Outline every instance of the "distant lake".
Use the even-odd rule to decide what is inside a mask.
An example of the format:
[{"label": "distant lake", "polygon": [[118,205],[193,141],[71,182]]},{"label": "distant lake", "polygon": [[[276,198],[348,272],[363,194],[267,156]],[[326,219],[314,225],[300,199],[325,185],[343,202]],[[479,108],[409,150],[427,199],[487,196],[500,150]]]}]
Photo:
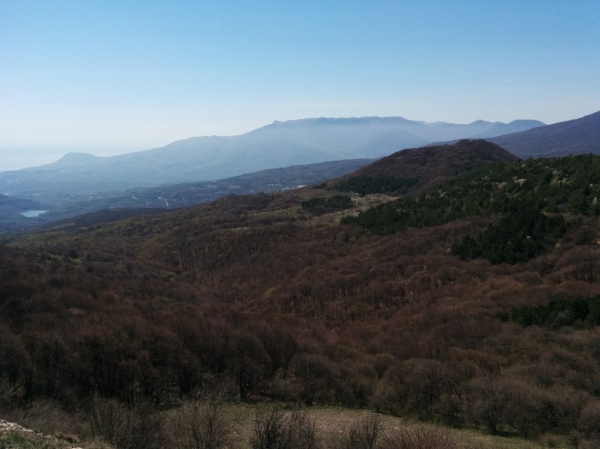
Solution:
[{"label": "distant lake", "polygon": [[20,214],[24,216],[24,217],[31,218],[35,218],[44,213],[48,211],[46,210],[28,210]]}]

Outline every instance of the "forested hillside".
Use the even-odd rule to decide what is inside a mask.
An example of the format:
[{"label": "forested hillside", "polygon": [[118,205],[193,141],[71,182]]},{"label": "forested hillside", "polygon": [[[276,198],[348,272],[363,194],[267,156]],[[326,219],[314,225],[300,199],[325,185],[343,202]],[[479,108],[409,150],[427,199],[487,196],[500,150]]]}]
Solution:
[{"label": "forested hillside", "polygon": [[346,191],[353,191],[360,194],[393,192],[402,193],[418,193],[438,185],[462,173],[493,162],[512,162],[519,158],[500,147],[484,140],[462,140],[453,145],[441,145],[405,150],[394,153],[343,177],[339,180],[334,180],[329,183],[332,187]]},{"label": "forested hillside", "polygon": [[371,408],[386,413],[534,438],[545,433],[566,435],[574,441],[597,439],[600,416],[600,329],[597,325],[600,265],[597,198],[600,194],[600,157],[592,155],[552,159],[496,162],[468,170],[441,185],[412,196],[396,198],[380,194],[347,194],[320,186],[270,195],[231,196],[211,203],[152,216],[136,217],[110,224],[5,239],[0,249],[0,373],[5,407],[42,398],[57,400],[68,410],[75,410],[82,401],[98,395],[131,404],[144,400],[164,408],[193,393],[220,388],[233,400],[275,400],[307,405],[325,404]]},{"label": "forested hillside", "polygon": [[520,163],[487,165],[458,178],[441,187],[416,196],[405,197],[363,212],[356,217],[345,217],[343,223],[355,223],[378,234],[388,234],[408,229],[435,226],[473,216],[487,217],[502,216],[498,222],[475,236],[467,236],[453,246],[452,251],[463,258],[485,258],[495,263],[525,261],[539,255],[547,244],[554,245],[570,226],[580,224],[582,216],[597,216],[600,212],[598,201],[600,194],[600,159],[591,155],[542,160],[530,159]]}]

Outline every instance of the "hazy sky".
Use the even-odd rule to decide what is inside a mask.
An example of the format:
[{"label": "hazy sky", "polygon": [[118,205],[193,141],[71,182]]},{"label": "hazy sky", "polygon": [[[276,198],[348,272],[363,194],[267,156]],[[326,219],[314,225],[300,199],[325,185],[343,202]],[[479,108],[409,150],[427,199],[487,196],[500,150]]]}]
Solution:
[{"label": "hazy sky", "polygon": [[529,117],[551,123],[579,117],[600,110],[600,0],[430,1],[416,0],[214,1],[60,1],[0,0],[0,171],[49,162],[72,150],[105,155],[152,148],[191,136],[239,134],[277,120],[327,116],[398,115],[417,120],[466,123],[480,118],[497,122]]}]

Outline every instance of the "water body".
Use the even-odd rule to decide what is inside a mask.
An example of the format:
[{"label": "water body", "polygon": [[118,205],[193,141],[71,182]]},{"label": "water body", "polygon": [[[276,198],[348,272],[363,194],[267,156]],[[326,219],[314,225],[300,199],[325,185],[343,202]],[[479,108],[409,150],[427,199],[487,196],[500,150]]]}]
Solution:
[{"label": "water body", "polygon": [[21,213],[21,215],[28,218],[35,218],[44,213],[48,211],[46,210],[28,210]]}]

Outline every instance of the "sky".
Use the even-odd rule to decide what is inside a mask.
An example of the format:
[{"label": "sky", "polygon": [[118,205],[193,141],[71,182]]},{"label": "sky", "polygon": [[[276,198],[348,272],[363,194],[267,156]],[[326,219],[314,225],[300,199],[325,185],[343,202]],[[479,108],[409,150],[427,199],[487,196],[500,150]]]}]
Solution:
[{"label": "sky", "polygon": [[71,150],[103,156],[153,148],[193,136],[240,134],[275,121],[315,117],[400,116],[415,120],[467,123],[479,119],[508,122],[517,119],[536,119],[552,123],[580,117],[600,110],[600,0],[409,1],[405,0],[187,1],[0,0],[0,172],[54,161]]}]

